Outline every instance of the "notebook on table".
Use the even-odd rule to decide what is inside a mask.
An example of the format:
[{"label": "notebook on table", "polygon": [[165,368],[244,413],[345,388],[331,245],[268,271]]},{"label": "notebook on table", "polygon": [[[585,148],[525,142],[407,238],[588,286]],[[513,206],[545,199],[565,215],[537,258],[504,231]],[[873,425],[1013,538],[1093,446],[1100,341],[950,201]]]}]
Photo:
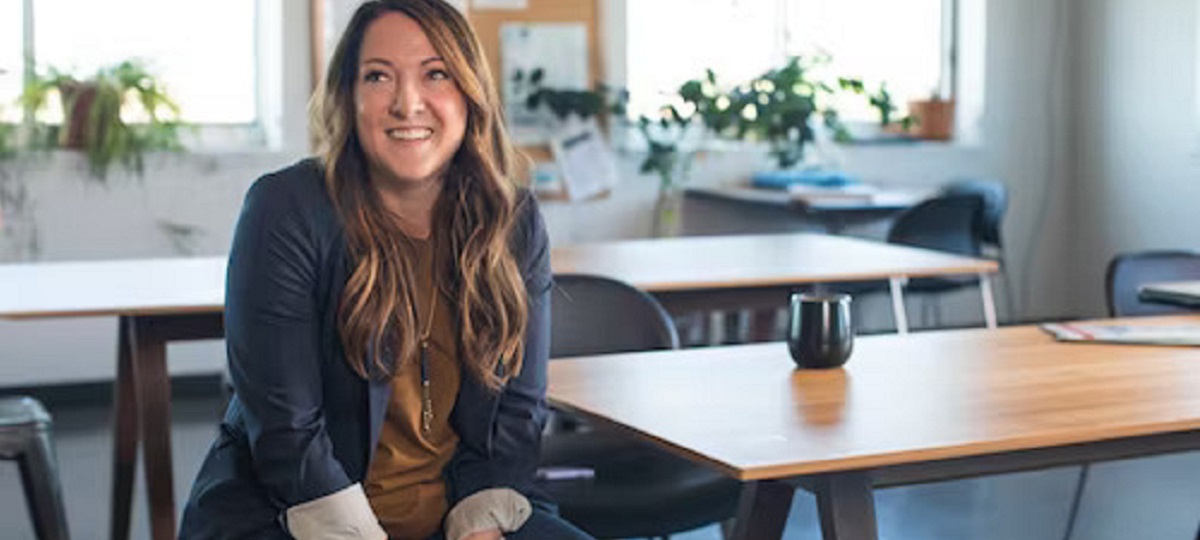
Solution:
[{"label": "notebook on table", "polygon": [[1062,322],[1058,323],[1046,323],[1039,326],[1060,341],[1069,342],[1087,342],[1150,345],[1189,346],[1200,346],[1200,324],[1172,325],[1165,326],[1149,325],[1115,325],[1084,323]]}]

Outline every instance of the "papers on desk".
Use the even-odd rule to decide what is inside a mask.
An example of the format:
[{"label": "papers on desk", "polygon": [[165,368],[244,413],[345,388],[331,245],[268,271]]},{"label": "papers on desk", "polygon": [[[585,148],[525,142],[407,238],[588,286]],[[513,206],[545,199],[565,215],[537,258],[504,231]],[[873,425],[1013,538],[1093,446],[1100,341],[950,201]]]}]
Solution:
[{"label": "papers on desk", "polygon": [[1041,328],[1061,342],[1093,342],[1148,345],[1191,346],[1200,346],[1200,325],[1147,326],[1133,325],[1108,325],[1064,322],[1042,324]]},{"label": "papers on desk", "polygon": [[803,203],[810,206],[858,205],[873,203],[880,190],[875,185],[860,183],[834,187],[826,187],[813,185],[797,184],[788,187],[789,196],[794,201]]}]

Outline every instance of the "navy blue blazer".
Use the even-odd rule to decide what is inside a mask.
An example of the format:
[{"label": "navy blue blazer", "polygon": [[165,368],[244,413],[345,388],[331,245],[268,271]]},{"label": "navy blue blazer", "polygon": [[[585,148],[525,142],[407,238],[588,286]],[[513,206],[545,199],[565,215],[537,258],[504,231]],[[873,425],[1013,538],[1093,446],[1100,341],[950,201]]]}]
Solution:
[{"label": "navy blue blazer", "polygon": [[[285,537],[279,520],[288,507],[329,495],[364,479],[377,443],[390,395],[390,383],[362,380],[345,363],[336,324],[337,307],[351,268],[342,225],[325,189],[322,166],[311,158],[261,178],[248,190],[235,234],[228,267],[225,319],[228,359],[235,392],[214,442],[194,484],[181,524],[180,538],[240,538]],[[475,492],[492,487],[510,487],[533,499],[542,498],[533,485],[542,428],[546,417],[545,391],[549,341],[549,292],[552,284],[548,240],[535,199],[522,192],[511,246],[529,295],[529,317],[522,371],[497,394],[464,375],[450,422],[461,439],[455,455],[444,471],[450,505]]]}]

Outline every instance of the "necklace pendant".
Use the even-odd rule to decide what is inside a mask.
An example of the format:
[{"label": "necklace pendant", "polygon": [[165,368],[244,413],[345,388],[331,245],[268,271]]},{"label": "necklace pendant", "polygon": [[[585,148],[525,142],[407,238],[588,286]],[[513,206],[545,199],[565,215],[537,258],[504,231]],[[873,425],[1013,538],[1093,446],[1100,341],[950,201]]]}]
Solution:
[{"label": "necklace pendant", "polygon": [[422,383],[422,428],[425,434],[431,433],[432,429],[432,424],[434,416],[432,408],[432,403],[429,386],[429,382],[427,380]]},{"label": "necklace pendant", "polygon": [[420,346],[421,382],[422,403],[421,412],[422,430],[424,434],[429,435],[432,430],[432,425],[434,416],[430,388],[430,381],[428,371],[428,340],[422,340]]}]

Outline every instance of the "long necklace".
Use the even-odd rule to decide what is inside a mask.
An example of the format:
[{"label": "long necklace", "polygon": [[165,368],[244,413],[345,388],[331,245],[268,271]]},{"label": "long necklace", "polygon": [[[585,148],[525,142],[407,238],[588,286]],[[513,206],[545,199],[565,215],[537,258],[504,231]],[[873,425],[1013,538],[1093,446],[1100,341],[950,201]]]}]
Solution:
[{"label": "long necklace", "polygon": [[[425,327],[419,339],[419,353],[422,401],[421,410],[422,430],[427,436],[431,433],[434,416],[431,395],[431,384],[429,374],[428,350],[439,293],[437,289],[435,264],[431,260],[430,267],[429,289],[430,299],[429,309],[426,314]],[[420,312],[418,308],[417,318],[419,323]],[[432,252],[429,257],[433,259]]]}]

